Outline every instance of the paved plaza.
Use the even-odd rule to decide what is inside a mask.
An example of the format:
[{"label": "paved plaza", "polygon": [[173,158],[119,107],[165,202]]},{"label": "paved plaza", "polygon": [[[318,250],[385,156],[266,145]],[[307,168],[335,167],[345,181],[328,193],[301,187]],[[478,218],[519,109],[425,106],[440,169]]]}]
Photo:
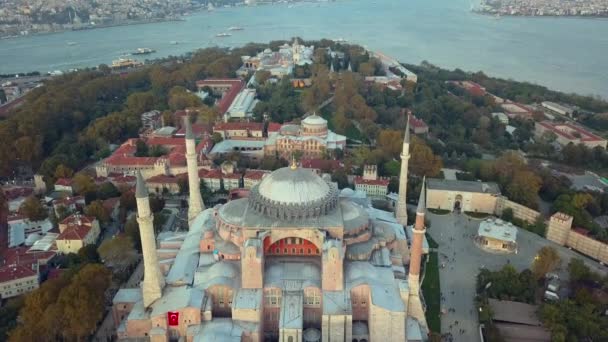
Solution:
[{"label": "paved plaza", "polygon": [[[535,256],[539,249],[547,245],[555,247],[563,261],[559,272],[561,279],[565,279],[567,272],[567,264],[572,257],[583,259],[593,271],[606,273],[605,267],[570,250],[522,229],[518,229],[517,241],[519,250],[517,254],[495,254],[481,250],[474,244],[473,240],[481,220],[474,219],[462,214],[435,215],[429,212],[427,216],[431,223],[428,232],[438,244],[441,290],[443,296],[442,307],[447,312],[451,307],[456,311],[447,313],[442,316],[442,334],[451,333],[455,341],[471,342],[480,340],[479,335],[477,312],[474,303],[476,283],[476,277],[481,267],[485,267],[491,270],[498,270],[509,261],[519,271],[530,267]],[[464,328],[464,335],[458,332]]]}]

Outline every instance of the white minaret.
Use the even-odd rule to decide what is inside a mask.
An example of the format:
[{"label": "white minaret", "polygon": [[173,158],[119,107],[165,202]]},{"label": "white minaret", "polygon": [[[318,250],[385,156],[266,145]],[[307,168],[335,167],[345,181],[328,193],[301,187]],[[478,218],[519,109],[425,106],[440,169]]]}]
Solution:
[{"label": "white minaret", "polygon": [[205,209],[200,190],[200,180],[198,174],[198,166],[197,159],[194,136],[189,118],[186,115],[184,122],[186,129],[185,141],[186,145],[186,156],[189,187],[189,198],[188,219],[189,224]]},{"label": "white minaret", "polygon": [[397,207],[396,206],[395,216],[399,224],[406,226],[407,224],[407,201],[406,203],[407,195],[408,167],[409,160],[410,156],[409,148],[410,144],[410,131],[409,116],[408,114],[404,140],[401,155],[401,166]]},{"label": "white minaret", "polygon": [[160,270],[158,262],[155,237],[153,223],[153,216],[150,207],[148,192],[141,173],[138,170],[137,175],[136,188],[137,216],[137,221],[139,226],[144,266],[144,277],[142,285],[143,305],[147,308],[155,301],[161,297],[163,288],[165,284],[164,277]]}]

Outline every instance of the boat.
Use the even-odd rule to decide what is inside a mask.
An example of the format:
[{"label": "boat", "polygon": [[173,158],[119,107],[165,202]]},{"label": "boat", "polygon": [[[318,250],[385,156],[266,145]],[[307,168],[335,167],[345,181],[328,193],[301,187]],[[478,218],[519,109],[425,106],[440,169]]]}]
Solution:
[{"label": "boat", "polygon": [[227,29],[230,31],[239,31],[244,30],[244,28],[236,26],[233,26]]},{"label": "boat", "polygon": [[120,58],[117,60],[113,60],[111,66],[111,68],[116,69],[122,69],[141,66],[143,63],[139,61],[132,59],[124,58]]},{"label": "boat", "polygon": [[77,42],[69,41],[67,43],[68,46],[72,46],[77,45]]},{"label": "boat", "polygon": [[156,50],[148,48],[137,48],[136,51],[135,51],[130,54],[135,55],[145,55],[150,54],[156,52]]},{"label": "boat", "polygon": [[219,33],[215,36],[217,37],[221,37],[221,38],[225,37],[229,37],[233,35],[229,33],[225,33],[225,32],[223,33]]}]

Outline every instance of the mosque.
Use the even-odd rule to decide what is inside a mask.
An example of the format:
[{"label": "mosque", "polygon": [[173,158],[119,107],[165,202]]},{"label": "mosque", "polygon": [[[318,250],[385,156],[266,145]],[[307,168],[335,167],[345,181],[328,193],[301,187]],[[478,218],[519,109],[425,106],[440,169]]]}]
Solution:
[{"label": "mosque", "polygon": [[249,197],[206,209],[200,195],[194,140],[189,122],[186,126],[186,154],[189,178],[189,232],[164,232],[155,237],[147,191],[141,174],[137,175],[136,196],[144,266],[144,277],[140,288],[120,289],[113,299],[113,315],[119,339],[159,341],[276,341],[284,342],[349,341],[357,342],[380,341],[426,341],[428,332],[420,293],[419,278],[424,238],[425,186],[422,191],[409,243],[404,229],[407,219],[405,200],[409,154],[409,126],[403,144],[401,178],[396,214],[372,208],[364,194],[349,189],[339,190],[336,184],[292,162],[291,166],[276,170],[252,187]]}]

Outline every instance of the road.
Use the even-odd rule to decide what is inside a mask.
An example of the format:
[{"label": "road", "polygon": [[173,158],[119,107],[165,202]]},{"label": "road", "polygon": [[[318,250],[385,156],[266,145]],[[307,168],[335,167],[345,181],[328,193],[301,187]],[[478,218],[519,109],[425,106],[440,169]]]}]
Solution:
[{"label": "road", "polygon": [[[519,248],[518,253],[505,255],[488,253],[478,248],[472,240],[477,231],[480,220],[470,219],[462,214],[435,215],[431,213],[426,213],[432,225],[428,232],[438,244],[440,271],[441,293],[445,298],[442,302],[442,309],[454,308],[455,312],[445,314],[442,318],[442,333],[451,332],[455,341],[469,342],[474,341],[479,341],[477,310],[474,306],[474,302],[476,283],[476,277],[481,267],[485,267],[491,270],[498,270],[508,262],[520,271],[530,267],[538,250],[545,246],[552,246],[557,250],[562,260],[562,265],[559,271],[561,279],[567,279],[566,267],[570,259],[574,257],[582,259],[592,270],[606,274],[606,268],[598,263],[525,230],[518,230],[517,242]],[[465,333],[459,335],[459,329],[464,329]],[[441,268],[443,262],[445,267]]]}]

